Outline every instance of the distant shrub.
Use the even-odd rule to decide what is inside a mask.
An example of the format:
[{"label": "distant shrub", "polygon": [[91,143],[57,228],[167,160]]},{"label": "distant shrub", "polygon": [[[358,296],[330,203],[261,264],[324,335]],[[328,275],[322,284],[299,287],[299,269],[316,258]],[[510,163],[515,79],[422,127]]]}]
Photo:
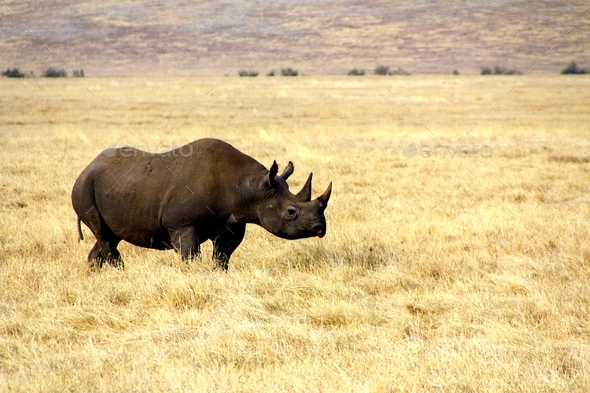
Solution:
[{"label": "distant shrub", "polygon": [[85,77],[85,73],[83,69],[79,69],[81,70],[74,70],[72,71],[73,77]]},{"label": "distant shrub", "polygon": [[493,74],[493,70],[489,67],[485,66],[487,67],[482,67],[480,73],[482,75],[489,75]]},{"label": "distant shrub", "polygon": [[18,68],[13,68],[11,69],[5,69],[7,70],[2,73],[3,76],[11,78],[25,78],[26,76],[25,74],[21,72]]},{"label": "distant shrub", "polygon": [[452,71],[452,75],[459,75],[459,71],[455,69],[453,70]]},{"label": "distant shrub", "polygon": [[43,76],[46,77],[50,77],[54,78],[59,77],[67,77],[67,72],[63,69],[59,70],[55,68],[51,67],[44,72]]},{"label": "distant shrub", "polygon": [[298,75],[298,71],[295,70],[290,68],[282,68],[281,71],[281,75],[284,76],[296,76]]},{"label": "distant shrub", "polygon": [[410,75],[410,73],[406,71],[399,67],[395,70],[391,71],[388,72],[388,75]]},{"label": "distant shrub", "polygon": [[257,71],[250,71],[242,70],[238,73],[240,77],[254,77],[258,76],[259,72]]},{"label": "distant shrub", "polygon": [[350,70],[347,75],[352,76],[363,76],[365,75],[365,71],[362,69],[359,70],[355,68],[351,70]]},{"label": "distant shrub", "polygon": [[275,72],[276,71],[272,70],[270,72],[265,75],[271,77],[275,76]]},{"label": "distant shrub", "polygon": [[499,75],[518,75],[522,74],[521,72],[515,69],[509,69],[499,66],[496,65],[494,68],[494,74]]},{"label": "distant shrub", "polygon": [[571,62],[566,68],[561,71],[561,74],[586,74],[586,69],[579,67],[575,62]]},{"label": "distant shrub", "polygon": [[379,75],[387,75],[389,72],[389,67],[387,66],[377,66],[374,70],[374,74]]},{"label": "distant shrub", "polygon": [[489,67],[482,67],[480,73],[482,75],[519,75],[523,74],[519,71],[515,69],[509,69],[496,65],[493,69]]},{"label": "distant shrub", "polygon": [[501,75],[505,73],[505,69],[504,68],[497,65],[494,66],[494,72],[492,72],[496,75]]}]

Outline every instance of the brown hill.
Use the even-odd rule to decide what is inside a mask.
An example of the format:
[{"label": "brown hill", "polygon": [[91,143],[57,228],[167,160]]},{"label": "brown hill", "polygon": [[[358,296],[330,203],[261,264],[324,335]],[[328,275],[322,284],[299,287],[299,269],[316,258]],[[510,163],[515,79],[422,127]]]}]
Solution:
[{"label": "brown hill", "polygon": [[263,74],[272,69],[292,67],[305,74],[342,74],[353,68],[373,69],[378,65],[387,65],[394,69],[400,67],[412,73],[450,73],[454,68],[463,73],[478,73],[481,67],[498,65],[526,72],[534,67],[533,72],[558,72],[571,61],[590,67],[590,23],[588,6],[569,1],[478,1],[467,4],[452,0],[420,2],[370,0],[362,2],[342,1],[264,2],[217,1],[181,2],[112,0],[78,2],[67,0],[45,1],[9,2],[0,9],[0,68],[16,67],[39,74],[49,66],[84,70],[91,76],[122,75],[235,75],[240,69],[257,70]]}]

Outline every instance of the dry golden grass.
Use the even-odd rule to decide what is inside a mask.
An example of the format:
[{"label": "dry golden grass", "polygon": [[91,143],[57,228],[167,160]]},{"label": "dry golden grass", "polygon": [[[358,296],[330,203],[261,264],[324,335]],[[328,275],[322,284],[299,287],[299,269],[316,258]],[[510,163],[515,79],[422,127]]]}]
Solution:
[{"label": "dry golden grass", "polygon": [[[413,76],[393,78],[248,78],[0,80],[0,147],[0,389],[4,391],[357,391],[380,392],[415,391],[588,391],[590,387],[590,188],[590,79],[583,77],[489,77]],[[291,187],[298,189],[312,170],[316,196],[333,180],[335,186],[327,213],[328,233],[324,239],[283,241],[252,225],[231,261],[228,275],[214,268],[207,243],[202,258],[187,265],[174,253],[120,245],[127,269],[90,273],[86,258],[94,240],[85,226],[86,241],[78,243],[69,192],[78,174],[106,145],[141,144],[153,151],[207,136],[222,138],[268,166],[276,158],[283,166],[291,159],[296,165]],[[402,149],[409,144],[487,145],[493,148],[492,158],[405,157]]]}]

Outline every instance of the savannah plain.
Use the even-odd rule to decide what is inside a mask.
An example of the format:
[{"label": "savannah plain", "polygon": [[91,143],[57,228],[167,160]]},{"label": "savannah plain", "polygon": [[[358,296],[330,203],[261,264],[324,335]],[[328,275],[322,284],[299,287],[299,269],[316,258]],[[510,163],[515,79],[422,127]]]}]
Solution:
[{"label": "savannah plain", "polygon": [[[209,392],[233,391],[464,392],[584,392],[590,390],[590,86],[587,76],[537,75],[510,76],[266,77],[112,78],[0,80],[0,391]],[[231,257],[228,274],[214,267],[210,243],[203,244],[203,257],[185,264],[173,251],[146,250],[121,242],[125,270],[108,267],[91,273],[86,257],[95,240],[84,225],[85,241],[78,242],[70,194],[75,178],[107,145],[133,145],[157,153],[202,137],[219,137],[269,167],[275,158],[283,169],[291,159],[296,169],[289,181],[292,191],[298,191],[311,171],[314,175],[313,198],[323,192],[331,180],[334,186],[326,216],[328,225],[326,237],[293,241],[278,239],[259,227],[249,226],[243,243]],[[436,156],[403,154],[412,142],[419,148],[441,144],[457,152],[452,157],[440,147]],[[474,154],[474,146],[486,146],[485,157]]]}]

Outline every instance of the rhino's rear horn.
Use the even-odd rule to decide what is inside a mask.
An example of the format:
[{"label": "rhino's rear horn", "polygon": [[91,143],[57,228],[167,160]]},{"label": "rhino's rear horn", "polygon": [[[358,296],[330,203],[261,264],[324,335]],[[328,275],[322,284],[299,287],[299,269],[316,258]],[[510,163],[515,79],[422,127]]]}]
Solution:
[{"label": "rhino's rear horn", "polygon": [[287,166],[284,170],[282,174],[279,176],[285,180],[287,180],[292,173],[293,173],[294,169],[293,163],[290,160]]},{"label": "rhino's rear horn", "polygon": [[311,201],[312,187],[312,179],[313,173],[310,173],[310,174],[306,182],[300,191],[296,195],[297,200],[301,202],[307,202]]},{"label": "rhino's rear horn", "polygon": [[275,160],[273,163],[270,169],[269,173],[267,177],[267,183],[269,186],[274,188],[275,184],[275,178],[278,172],[278,166]]},{"label": "rhino's rear horn", "polygon": [[332,183],[331,181],[328,187],[324,193],[317,198],[323,208],[327,207],[328,200],[330,199],[332,188]]}]

